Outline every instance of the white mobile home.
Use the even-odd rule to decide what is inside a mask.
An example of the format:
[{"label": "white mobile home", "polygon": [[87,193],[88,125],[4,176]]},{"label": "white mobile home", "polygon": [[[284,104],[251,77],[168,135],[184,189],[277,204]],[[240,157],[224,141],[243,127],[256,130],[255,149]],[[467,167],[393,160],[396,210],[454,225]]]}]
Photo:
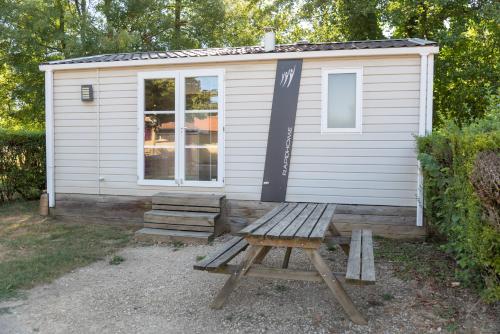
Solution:
[{"label": "white mobile home", "polygon": [[[48,62],[40,66],[46,81],[47,178],[49,202],[56,215],[141,222],[143,212],[150,207],[151,196],[160,193],[224,194],[230,216],[257,216],[276,200],[344,204],[345,213],[356,214],[351,208],[371,208],[372,212],[412,212],[413,225],[422,225],[421,202],[421,181],[415,151],[415,136],[432,130],[432,104],[433,57],[439,50],[435,42],[418,39],[281,45],[117,54],[110,54]],[[276,171],[286,179],[278,182]],[[281,91],[296,85],[295,91]]]}]

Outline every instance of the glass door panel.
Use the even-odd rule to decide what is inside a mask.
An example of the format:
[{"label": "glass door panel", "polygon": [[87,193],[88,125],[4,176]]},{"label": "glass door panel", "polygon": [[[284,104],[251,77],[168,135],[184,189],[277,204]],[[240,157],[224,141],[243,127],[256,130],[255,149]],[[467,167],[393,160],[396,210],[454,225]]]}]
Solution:
[{"label": "glass door panel", "polygon": [[155,180],[175,180],[176,162],[175,156],[176,154],[176,137],[175,78],[163,78],[159,79],[144,79],[144,144],[143,148],[144,154],[144,179]]},{"label": "glass door panel", "polygon": [[219,124],[218,86],[219,84],[218,76],[196,76],[196,77],[185,77],[185,100],[184,123],[185,134],[184,137],[184,169],[186,181],[210,181],[214,182],[218,181],[218,146]]}]

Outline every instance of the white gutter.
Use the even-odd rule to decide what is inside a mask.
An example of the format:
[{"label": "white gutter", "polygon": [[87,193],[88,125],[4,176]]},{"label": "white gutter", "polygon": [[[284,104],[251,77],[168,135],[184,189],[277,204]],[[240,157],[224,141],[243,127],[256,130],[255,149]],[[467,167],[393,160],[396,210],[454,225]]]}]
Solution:
[{"label": "white gutter", "polygon": [[419,47],[385,48],[373,49],[335,50],[321,51],[288,52],[276,53],[243,54],[235,55],[209,56],[174,58],[120,61],[98,62],[63,64],[44,64],[39,66],[40,71],[55,70],[82,69],[140,66],[187,64],[222,62],[234,62],[283,59],[292,59],[301,58],[301,59],[330,57],[375,56],[408,55],[416,54],[425,55],[433,53],[438,53],[440,47],[432,46],[421,46]]},{"label": "white gutter", "polygon": [[55,207],[55,195],[54,172],[54,126],[53,103],[53,74],[52,69],[45,70],[45,112],[46,134],[46,173],[47,191],[49,202],[49,207]]}]

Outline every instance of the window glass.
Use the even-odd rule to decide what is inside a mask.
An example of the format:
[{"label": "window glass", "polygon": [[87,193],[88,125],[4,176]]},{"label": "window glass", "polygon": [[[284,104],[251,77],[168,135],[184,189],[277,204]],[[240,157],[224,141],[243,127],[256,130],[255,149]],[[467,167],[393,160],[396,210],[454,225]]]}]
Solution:
[{"label": "window glass", "polygon": [[186,139],[186,145],[194,145],[217,144],[218,140],[218,113],[188,113],[185,117]]},{"label": "window glass", "polygon": [[187,181],[217,181],[217,171],[218,149],[217,145],[207,145],[202,148],[186,148],[185,153],[186,157],[185,162],[185,176]]},{"label": "window glass", "polygon": [[[163,180],[171,180],[175,179],[175,114],[171,113],[150,114],[144,114],[144,179]],[[161,106],[158,110],[164,111]],[[171,107],[175,110],[175,104]],[[169,85],[163,87],[168,89]],[[145,97],[147,102],[147,92]],[[160,91],[158,95],[163,95]]]},{"label": "window glass", "polygon": [[175,150],[172,146],[172,148],[144,148],[144,179],[167,180],[171,180],[175,179]]},{"label": "window glass", "polygon": [[196,77],[185,77],[185,98],[186,110],[214,110],[218,109],[218,76],[198,76]]},{"label": "window glass", "polygon": [[173,146],[175,143],[175,114],[148,114],[144,116],[144,146]]},{"label": "window glass", "polygon": [[327,128],[356,128],[356,73],[334,73],[328,75],[328,90],[327,113]]},{"label": "window glass", "polygon": [[145,94],[144,98],[145,104],[145,111],[175,111],[175,78],[167,78],[165,79],[146,79],[144,88],[145,90]]}]

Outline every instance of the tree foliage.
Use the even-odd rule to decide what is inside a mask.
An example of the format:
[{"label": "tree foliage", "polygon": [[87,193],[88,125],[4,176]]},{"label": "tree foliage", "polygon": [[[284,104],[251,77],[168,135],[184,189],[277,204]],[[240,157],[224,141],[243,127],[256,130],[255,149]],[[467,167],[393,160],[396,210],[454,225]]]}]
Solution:
[{"label": "tree foliage", "polygon": [[454,119],[460,124],[465,124],[483,116],[489,96],[497,91],[499,79],[499,56],[500,2],[490,0],[240,0],[0,0],[0,126],[9,127],[42,128],[44,123],[43,74],[37,69],[40,63],[48,60],[108,53],[156,50],[247,45],[259,44],[264,26],[275,28],[278,43],[293,43],[304,39],[314,42],[417,37],[438,41],[441,48],[435,67],[435,124],[439,127],[446,119]]},{"label": "tree foliage", "polygon": [[496,94],[500,77],[500,2],[496,1],[482,0],[476,1],[462,0],[390,0],[386,4],[384,12],[384,20],[393,30],[392,36],[404,38],[409,37],[419,37],[437,41],[440,45],[440,52],[436,60],[434,100],[435,111],[435,123],[439,126],[445,121],[451,119],[462,125],[482,117],[488,105],[489,96]]}]

